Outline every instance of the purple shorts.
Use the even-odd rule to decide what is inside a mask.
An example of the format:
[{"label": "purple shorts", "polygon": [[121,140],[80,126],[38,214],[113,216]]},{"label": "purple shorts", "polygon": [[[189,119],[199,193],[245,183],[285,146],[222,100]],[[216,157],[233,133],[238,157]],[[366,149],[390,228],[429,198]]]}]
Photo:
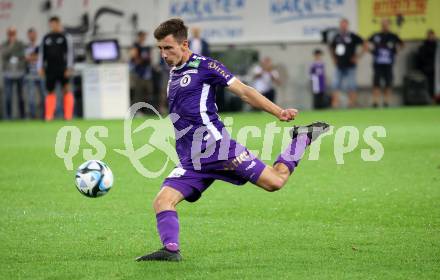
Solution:
[{"label": "purple shorts", "polygon": [[242,146],[242,150],[237,156],[233,156],[226,160],[220,160],[207,164],[203,170],[196,170],[189,168],[176,167],[164,181],[162,187],[167,186],[177,190],[182,194],[187,201],[194,202],[198,200],[203,192],[216,180],[222,180],[237,185],[242,185],[249,181],[250,182],[255,184],[266,166],[266,164],[256,157],[246,148]]}]

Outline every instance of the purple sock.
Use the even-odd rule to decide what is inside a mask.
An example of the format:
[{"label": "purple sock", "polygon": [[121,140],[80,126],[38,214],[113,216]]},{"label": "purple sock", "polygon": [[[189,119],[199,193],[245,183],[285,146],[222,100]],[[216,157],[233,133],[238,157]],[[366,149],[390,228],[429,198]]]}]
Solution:
[{"label": "purple sock", "polygon": [[308,138],[306,134],[300,134],[298,137],[294,138],[290,144],[286,149],[285,151],[280,154],[274,164],[281,163],[285,164],[288,168],[291,174],[294,170],[294,169],[298,164],[300,160],[304,154],[305,150],[310,143],[310,139]]},{"label": "purple sock", "polygon": [[177,213],[176,211],[167,210],[156,214],[157,224],[157,228],[162,242],[165,248],[171,251],[175,251],[179,250],[179,223]]}]

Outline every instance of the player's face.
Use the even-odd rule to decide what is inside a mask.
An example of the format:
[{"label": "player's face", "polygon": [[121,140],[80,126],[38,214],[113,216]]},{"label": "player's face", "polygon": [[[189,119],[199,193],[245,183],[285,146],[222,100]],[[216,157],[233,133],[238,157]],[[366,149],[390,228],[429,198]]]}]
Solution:
[{"label": "player's face", "polygon": [[184,40],[180,43],[175,39],[173,35],[169,35],[162,39],[157,41],[157,46],[160,51],[161,56],[169,66],[177,66],[181,64],[185,53],[188,51],[188,41]]}]

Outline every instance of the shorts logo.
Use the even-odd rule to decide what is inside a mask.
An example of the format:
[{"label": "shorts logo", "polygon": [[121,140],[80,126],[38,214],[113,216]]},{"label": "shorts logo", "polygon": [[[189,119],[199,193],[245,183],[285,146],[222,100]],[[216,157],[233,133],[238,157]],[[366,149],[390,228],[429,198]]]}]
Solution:
[{"label": "shorts logo", "polygon": [[248,165],[245,169],[246,171],[252,168],[256,165],[256,162],[254,161],[252,161],[249,166]]},{"label": "shorts logo", "polygon": [[[235,157],[232,161],[228,161],[222,165],[224,165],[224,170],[228,170],[230,171],[234,170],[241,164],[245,161],[246,161],[250,160],[250,156],[248,151],[244,151],[239,155]],[[252,162],[248,167],[252,165]],[[251,168],[254,166],[250,167]],[[255,165],[255,162],[254,163]]]},{"label": "shorts logo", "polygon": [[174,169],[173,169],[169,175],[168,174],[168,178],[178,178],[182,176],[186,173],[186,172],[187,171],[182,168],[178,167]]},{"label": "shorts logo", "polygon": [[180,82],[180,86],[183,87],[184,87],[188,86],[191,81],[191,76],[187,74],[188,75],[184,75],[181,79]]}]

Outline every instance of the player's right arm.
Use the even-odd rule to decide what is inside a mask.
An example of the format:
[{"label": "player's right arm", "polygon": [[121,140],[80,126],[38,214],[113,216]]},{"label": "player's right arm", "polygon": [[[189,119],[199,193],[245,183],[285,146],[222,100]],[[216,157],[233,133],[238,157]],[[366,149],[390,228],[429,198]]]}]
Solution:
[{"label": "player's right arm", "polygon": [[282,121],[290,121],[294,119],[298,113],[298,110],[294,109],[283,109],[269,100],[260,93],[255,89],[242,83],[241,81],[235,78],[233,82],[226,88],[239,97],[245,102],[255,108],[260,109],[269,113],[273,115]]},{"label": "player's right arm", "polygon": [[244,84],[231,74],[231,72],[222,64],[217,61],[210,59],[205,59],[205,61],[201,63],[204,74],[204,82],[211,85],[226,87],[245,102],[251,105],[252,107],[263,110],[273,115],[282,121],[290,121],[294,119],[298,112],[296,109],[283,109],[269,100],[256,90],[253,88]]}]

